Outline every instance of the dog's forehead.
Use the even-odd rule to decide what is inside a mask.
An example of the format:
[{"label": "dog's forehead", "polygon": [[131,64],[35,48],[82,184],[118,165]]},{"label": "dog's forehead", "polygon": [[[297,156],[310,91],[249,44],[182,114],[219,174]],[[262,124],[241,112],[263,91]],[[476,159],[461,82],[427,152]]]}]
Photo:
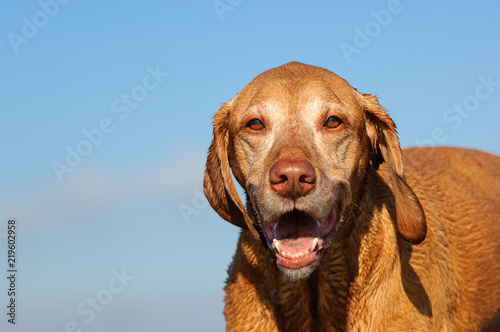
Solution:
[{"label": "dog's forehead", "polygon": [[349,85],[346,81],[330,71],[323,68],[304,64],[296,62],[292,62],[269,70],[259,75],[250,82],[238,95],[237,99],[239,103],[246,104],[241,106],[247,108],[259,105],[265,104],[270,107],[275,106],[280,108],[284,107],[291,111],[296,110],[301,107],[320,106],[325,103],[331,103],[341,105],[348,105],[356,101],[355,95],[356,90]]}]

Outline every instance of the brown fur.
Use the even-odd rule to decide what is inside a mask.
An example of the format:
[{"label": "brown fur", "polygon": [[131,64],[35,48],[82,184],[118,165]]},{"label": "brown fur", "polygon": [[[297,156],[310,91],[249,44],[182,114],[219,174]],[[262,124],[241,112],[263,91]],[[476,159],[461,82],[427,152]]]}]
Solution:
[{"label": "brown fur", "polygon": [[[212,207],[225,219],[242,228],[238,245],[225,290],[227,331],[500,331],[500,158],[483,152],[453,148],[412,148],[401,152],[394,123],[373,95],[360,94],[341,78],[324,69],[297,63],[290,63],[260,74],[232,100],[221,107],[214,119],[214,140],[210,146],[205,177],[205,193]],[[342,202],[339,227],[316,266],[299,271],[297,280],[289,279],[295,272],[278,270],[275,253],[266,246],[262,222],[296,207],[322,218],[336,201]],[[269,169],[280,158],[301,158],[311,163],[317,174],[317,183],[311,193],[293,201],[275,194],[268,182]],[[331,113],[342,119],[342,125],[334,130],[326,130],[321,125]],[[246,208],[238,196],[231,177],[231,171],[248,196]],[[249,130],[245,125],[252,118],[261,118],[266,128],[258,132]]]}]

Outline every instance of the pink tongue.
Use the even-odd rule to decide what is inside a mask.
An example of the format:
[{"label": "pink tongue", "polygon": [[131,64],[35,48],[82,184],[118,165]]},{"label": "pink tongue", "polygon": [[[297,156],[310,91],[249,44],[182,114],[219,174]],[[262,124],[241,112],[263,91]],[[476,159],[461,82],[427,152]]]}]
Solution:
[{"label": "pink tongue", "polygon": [[275,230],[274,236],[279,242],[281,250],[291,254],[303,252],[311,248],[313,239],[319,236],[319,229],[315,220],[306,213],[294,210],[284,215],[278,220],[278,224]]}]

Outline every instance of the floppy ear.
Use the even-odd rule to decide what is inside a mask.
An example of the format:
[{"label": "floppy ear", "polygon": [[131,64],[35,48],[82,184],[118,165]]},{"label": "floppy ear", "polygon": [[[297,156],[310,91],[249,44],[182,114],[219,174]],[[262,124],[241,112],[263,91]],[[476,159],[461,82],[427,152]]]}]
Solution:
[{"label": "floppy ear", "polygon": [[248,215],[244,206],[237,192],[232,178],[228,156],[228,144],[229,140],[228,123],[230,113],[232,105],[232,100],[222,106],[214,116],[213,129],[213,139],[209,148],[204,179],[204,193],[213,209],[224,219],[237,226],[245,229],[249,229],[256,238],[260,240],[260,236],[253,226],[253,222]]},{"label": "floppy ear", "polygon": [[395,199],[396,207],[397,227],[398,231],[402,238],[411,243],[416,244],[421,242],[425,239],[427,230],[425,216],[423,209],[417,197],[406,181],[403,171],[403,165],[402,154],[394,122],[380,105],[375,95],[363,94],[363,105],[365,109],[367,118],[367,132],[371,142],[372,148],[372,154],[371,161],[374,168],[378,169],[379,164],[386,162]]}]

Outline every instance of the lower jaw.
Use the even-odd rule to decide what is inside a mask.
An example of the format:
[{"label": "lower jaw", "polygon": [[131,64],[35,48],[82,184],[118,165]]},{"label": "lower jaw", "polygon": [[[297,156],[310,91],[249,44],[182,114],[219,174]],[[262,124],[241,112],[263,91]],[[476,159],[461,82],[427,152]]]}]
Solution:
[{"label": "lower jaw", "polygon": [[319,260],[315,259],[317,260],[313,260],[310,264],[303,266],[299,268],[289,268],[279,264],[277,264],[279,270],[287,277],[292,281],[294,282],[299,281],[299,280],[308,278],[316,269],[319,264]]},{"label": "lower jaw", "polygon": [[291,269],[299,269],[308,265],[309,265],[314,262],[318,261],[319,257],[316,251],[311,253],[305,257],[295,258],[295,259],[283,257],[277,254],[276,256],[277,258],[277,262],[278,266],[280,266]]}]

